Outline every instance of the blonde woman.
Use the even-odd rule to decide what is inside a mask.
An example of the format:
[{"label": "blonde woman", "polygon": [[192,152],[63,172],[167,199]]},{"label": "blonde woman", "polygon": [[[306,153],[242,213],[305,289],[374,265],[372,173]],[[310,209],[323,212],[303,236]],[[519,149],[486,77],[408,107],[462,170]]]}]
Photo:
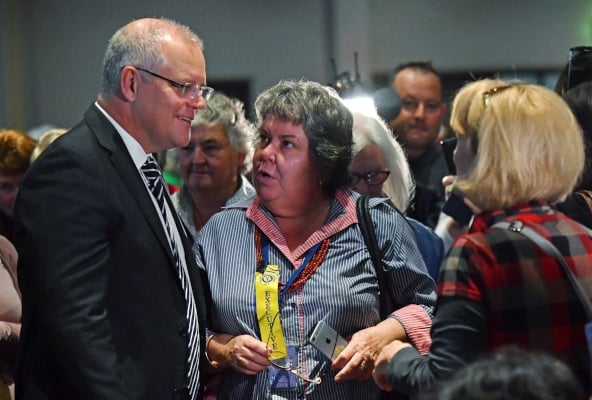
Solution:
[{"label": "blonde woman", "polygon": [[570,193],[578,180],[584,166],[584,147],[581,131],[569,108],[557,94],[540,86],[524,84],[492,85],[490,81],[477,81],[461,89],[454,104],[451,117],[458,139],[455,160],[459,173],[455,186],[482,211],[476,217],[468,233],[457,238],[443,263],[438,290],[437,310],[431,333],[433,342],[428,355],[423,356],[406,344],[396,341],[385,347],[379,355],[373,375],[376,382],[384,389],[396,388],[408,394],[414,394],[480,356],[501,346],[510,344],[551,353],[567,363],[589,391],[590,364],[583,327],[587,320],[585,312],[559,263],[527,238],[517,233],[491,227],[498,222],[527,226],[553,243],[561,252],[573,274],[584,283],[592,279],[592,232],[551,207]]}]

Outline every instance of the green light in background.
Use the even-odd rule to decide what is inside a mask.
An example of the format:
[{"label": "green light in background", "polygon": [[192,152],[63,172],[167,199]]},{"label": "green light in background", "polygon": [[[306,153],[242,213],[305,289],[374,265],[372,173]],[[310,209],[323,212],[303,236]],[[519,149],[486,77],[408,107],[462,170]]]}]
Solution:
[{"label": "green light in background", "polygon": [[573,45],[584,45],[592,42],[592,9],[591,7],[584,16],[583,21],[581,25],[581,38],[582,38],[581,42]]}]

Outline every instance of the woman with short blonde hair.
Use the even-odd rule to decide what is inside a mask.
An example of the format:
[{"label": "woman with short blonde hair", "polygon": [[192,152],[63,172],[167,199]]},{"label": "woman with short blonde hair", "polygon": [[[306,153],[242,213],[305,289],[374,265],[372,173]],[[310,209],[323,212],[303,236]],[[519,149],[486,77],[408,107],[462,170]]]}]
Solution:
[{"label": "woman with short blonde hair", "polygon": [[476,215],[468,232],[458,237],[443,262],[438,285],[436,312],[431,333],[433,342],[427,357],[406,344],[396,341],[385,347],[378,357],[373,376],[382,389],[395,389],[414,395],[480,356],[507,344],[550,353],[568,364],[589,393],[591,369],[584,328],[588,320],[585,310],[560,263],[528,237],[519,233],[528,228],[556,246],[572,274],[591,292],[589,283],[592,278],[592,236],[589,230],[551,206],[572,191],[584,167],[584,146],[581,131],[569,108],[557,94],[540,86],[482,81],[462,87],[455,100],[451,119],[458,141],[454,157],[458,172],[456,187],[482,211]]},{"label": "woman with short blonde hair", "polygon": [[553,205],[562,200],[570,193],[580,178],[584,163],[584,148],[583,138],[578,123],[566,104],[561,98],[542,86],[518,84],[498,87],[496,91],[476,97],[467,113],[469,122],[474,113],[470,113],[481,105],[483,112],[478,133],[466,133],[478,144],[474,168],[468,177],[457,180],[456,184],[481,210],[492,210],[510,207],[516,204],[536,200]]}]

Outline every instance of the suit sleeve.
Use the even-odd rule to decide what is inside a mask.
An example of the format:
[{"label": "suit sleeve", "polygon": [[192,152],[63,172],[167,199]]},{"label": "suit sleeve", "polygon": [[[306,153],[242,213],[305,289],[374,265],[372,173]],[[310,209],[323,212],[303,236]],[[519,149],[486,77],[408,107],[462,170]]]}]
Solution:
[{"label": "suit sleeve", "polygon": [[77,387],[76,398],[117,400],[129,398],[120,377],[112,334],[105,304],[108,274],[110,248],[110,232],[117,229],[117,221],[122,220],[109,205],[109,185],[97,156],[89,158],[70,150],[60,149],[47,154],[40,165],[33,164],[21,187],[15,210],[16,230],[15,241],[19,254],[19,280],[23,295],[23,311],[35,316],[37,335],[44,335],[52,358],[57,361],[65,376]]}]

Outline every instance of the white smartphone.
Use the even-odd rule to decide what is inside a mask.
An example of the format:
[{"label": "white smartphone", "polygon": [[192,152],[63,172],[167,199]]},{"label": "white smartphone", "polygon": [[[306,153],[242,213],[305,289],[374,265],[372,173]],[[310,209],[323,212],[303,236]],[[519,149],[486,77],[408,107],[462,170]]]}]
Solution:
[{"label": "white smartphone", "polygon": [[310,343],[322,353],[331,360],[335,359],[343,350],[347,346],[348,342],[342,337],[329,325],[325,321],[321,320],[317,324],[309,339]]}]

